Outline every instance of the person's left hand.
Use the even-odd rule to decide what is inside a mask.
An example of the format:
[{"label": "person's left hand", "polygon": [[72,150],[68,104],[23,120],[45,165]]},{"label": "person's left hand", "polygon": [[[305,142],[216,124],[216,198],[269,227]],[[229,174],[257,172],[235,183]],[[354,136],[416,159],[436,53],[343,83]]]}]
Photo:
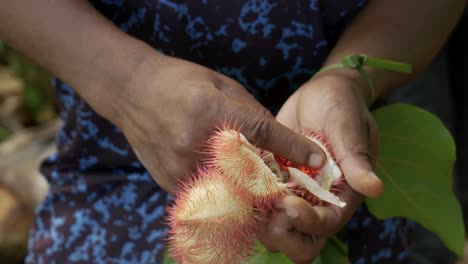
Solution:
[{"label": "person's left hand", "polygon": [[267,223],[261,225],[257,234],[259,239],[268,250],[275,252],[281,252],[297,263],[311,263],[319,254],[328,237],[338,232],[351,217],[365,196],[377,196],[383,192],[383,184],[371,171],[376,159],[378,143],[378,135],[375,122],[368,110],[366,96],[369,90],[366,83],[345,72],[337,71],[318,75],[306,83],[288,99],[276,117],[278,121],[288,127],[297,131],[309,130],[324,133],[329,142],[346,180],[343,190],[337,195],[348,204],[343,208],[335,206],[313,206],[301,198],[292,195],[284,197],[278,204]]}]

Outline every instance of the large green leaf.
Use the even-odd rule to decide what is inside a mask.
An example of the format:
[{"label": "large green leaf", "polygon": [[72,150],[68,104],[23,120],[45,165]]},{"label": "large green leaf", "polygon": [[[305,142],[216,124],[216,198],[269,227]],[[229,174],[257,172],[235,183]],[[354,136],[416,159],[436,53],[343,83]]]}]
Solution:
[{"label": "large green leaf", "polygon": [[450,134],[438,118],[431,114],[416,107],[404,104],[395,104],[376,110],[373,115],[377,122],[381,139],[380,151],[377,166],[377,173],[386,185],[384,194],[380,197],[366,200],[367,206],[374,215],[380,218],[399,217],[405,217],[421,224],[438,235],[449,249],[459,255],[463,255],[464,239],[464,229],[461,209],[452,191],[452,169],[455,159],[455,145]]}]

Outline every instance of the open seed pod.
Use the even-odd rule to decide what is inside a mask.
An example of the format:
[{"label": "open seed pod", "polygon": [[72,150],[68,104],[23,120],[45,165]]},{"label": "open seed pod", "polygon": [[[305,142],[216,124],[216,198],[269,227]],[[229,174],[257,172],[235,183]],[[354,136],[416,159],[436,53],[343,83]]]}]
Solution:
[{"label": "open seed pod", "polygon": [[323,149],[328,159],[322,168],[312,168],[294,163],[282,157],[257,148],[248,142],[241,133],[231,129],[221,129],[208,142],[208,159],[196,176],[182,182],[172,207],[168,208],[170,229],[169,238],[171,254],[181,263],[243,263],[250,255],[254,246],[256,222],[284,195],[291,192],[304,198],[315,205],[332,204],[342,207],[347,205],[335,195],[344,180],[341,171],[325,138],[314,133],[305,134]]},{"label": "open seed pod", "polygon": [[251,200],[254,207],[260,209],[271,208],[287,190],[286,185],[282,183],[281,176],[274,173],[273,163],[274,159],[270,158],[271,154],[256,147],[249,143],[245,137],[240,132],[233,130],[219,130],[209,141],[209,152],[210,158],[207,162],[208,166],[217,170],[244,192],[247,198]]},{"label": "open seed pod", "polygon": [[276,159],[282,171],[287,171],[289,174],[290,189],[297,195],[304,198],[314,205],[322,205],[326,203],[332,204],[341,207],[345,207],[346,203],[340,200],[338,196],[335,195],[341,188],[344,178],[335,158],[331,148],[326,139],[323,135],[310,131],[302,133],[315,143],[325,152],[327,160],[322,168],[312,168],[294,163],[281,156],[276,156]]},{"label": "open seed pod", "polygon": [[170,254],[181,263],[204,263],[208,264],[229,263],[241,263],[249,256],[254,246],[255,221],[253,208],[234,185],[229,184],[221,177],[211,171],[200,171],[197,176],[184,182],[176,196],[173,206],[168,209],[169,234]]}]

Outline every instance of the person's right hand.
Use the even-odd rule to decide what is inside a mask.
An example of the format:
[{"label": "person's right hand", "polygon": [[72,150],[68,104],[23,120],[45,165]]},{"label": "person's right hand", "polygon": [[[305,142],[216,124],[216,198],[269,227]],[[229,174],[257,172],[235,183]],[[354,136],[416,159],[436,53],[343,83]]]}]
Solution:
[{"label": "person's right hand", "polygon": [[277,122],[273,116],[263,107],[237,82],[221,74],[199,65],[171,57],[163,56],[157,60],[147,60],[136,69],[134,77],[114,102],[118,110],[118,114],[113,114],[111,121],[120,128],[142,163],[161,187],[167,191],[175,192],[177,181],[193,172],[198,161],[202,158],[201,150],[204,141],[208,139],[209,135],[227,121],[233,121],[250,142],[261,148],[286,157],[296,162],[314,167],[320,166],[323,162],[324,156],[320,148],[309,140]]}]

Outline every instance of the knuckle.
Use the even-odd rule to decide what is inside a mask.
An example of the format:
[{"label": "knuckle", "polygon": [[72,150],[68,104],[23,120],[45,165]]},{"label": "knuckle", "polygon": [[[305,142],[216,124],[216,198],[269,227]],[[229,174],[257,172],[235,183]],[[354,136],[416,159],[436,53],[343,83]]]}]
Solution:
[{"label": "knuckle", "polygon": [[193,140],[191,133],[185,132],[180,132],[179,135],[174,138],[174,147],[176,152],[181,153],[185,153],[191,149],[192,149],[193,145],[194,145]]},{"label": "knuckle", "polygon": [[241,84],[235,80],[233,79],[228,78],[224,78],[220,80],[218,80],[217,85],[221,91],[230,92],[240,92],[245,91],[245,90]]},{"label": "knuckle", "polygon": [[189,89],[185,89],[183,96],[184,98],[183,103],[183,107],[190,113],[198,113],[206,110],[207,107],[211,105],[210,103],[211,99],[214,95],[213,84],[209,83],[205,83],[199,82],[201,83],[195,83],[190,86]]},{"label": "knuckle", "polygon": [[300,150],[302,150],[302,149],[293,137],[293,136],[288,135],[284,137],[283,142],[287,144],[284,144],[284,155],[289,158],[294,158],[296,155],[299,160],[295,161],[301,164],[307,164],[308,157],[308,153]]},{"label": "knuckle", "polygon": [[251,137],[255,140],[256,144],[262,146],[268,141],[268,139],[272,134],[272,126],[270,120],[262,116],[254,118],[252,118],[250,124],[247,129],[250,129],[251,133]]},{"label": "knuckle", "polygon": [[347,151],[352,155],[356,156],[363,159],[367,161],[369,161],[371,160],[371,156],[368,147],[362,144],[355,144],[357,145],[352,145],[347,147]]},{"label": "knuckle", "polygon": [[211,82],[201,81],[197,81],[199,82],[194,82],[191,86],[190,92],[188,95],[192,97],[195,100],[200,100],[204,98],[204,97],[214,86]]}]

